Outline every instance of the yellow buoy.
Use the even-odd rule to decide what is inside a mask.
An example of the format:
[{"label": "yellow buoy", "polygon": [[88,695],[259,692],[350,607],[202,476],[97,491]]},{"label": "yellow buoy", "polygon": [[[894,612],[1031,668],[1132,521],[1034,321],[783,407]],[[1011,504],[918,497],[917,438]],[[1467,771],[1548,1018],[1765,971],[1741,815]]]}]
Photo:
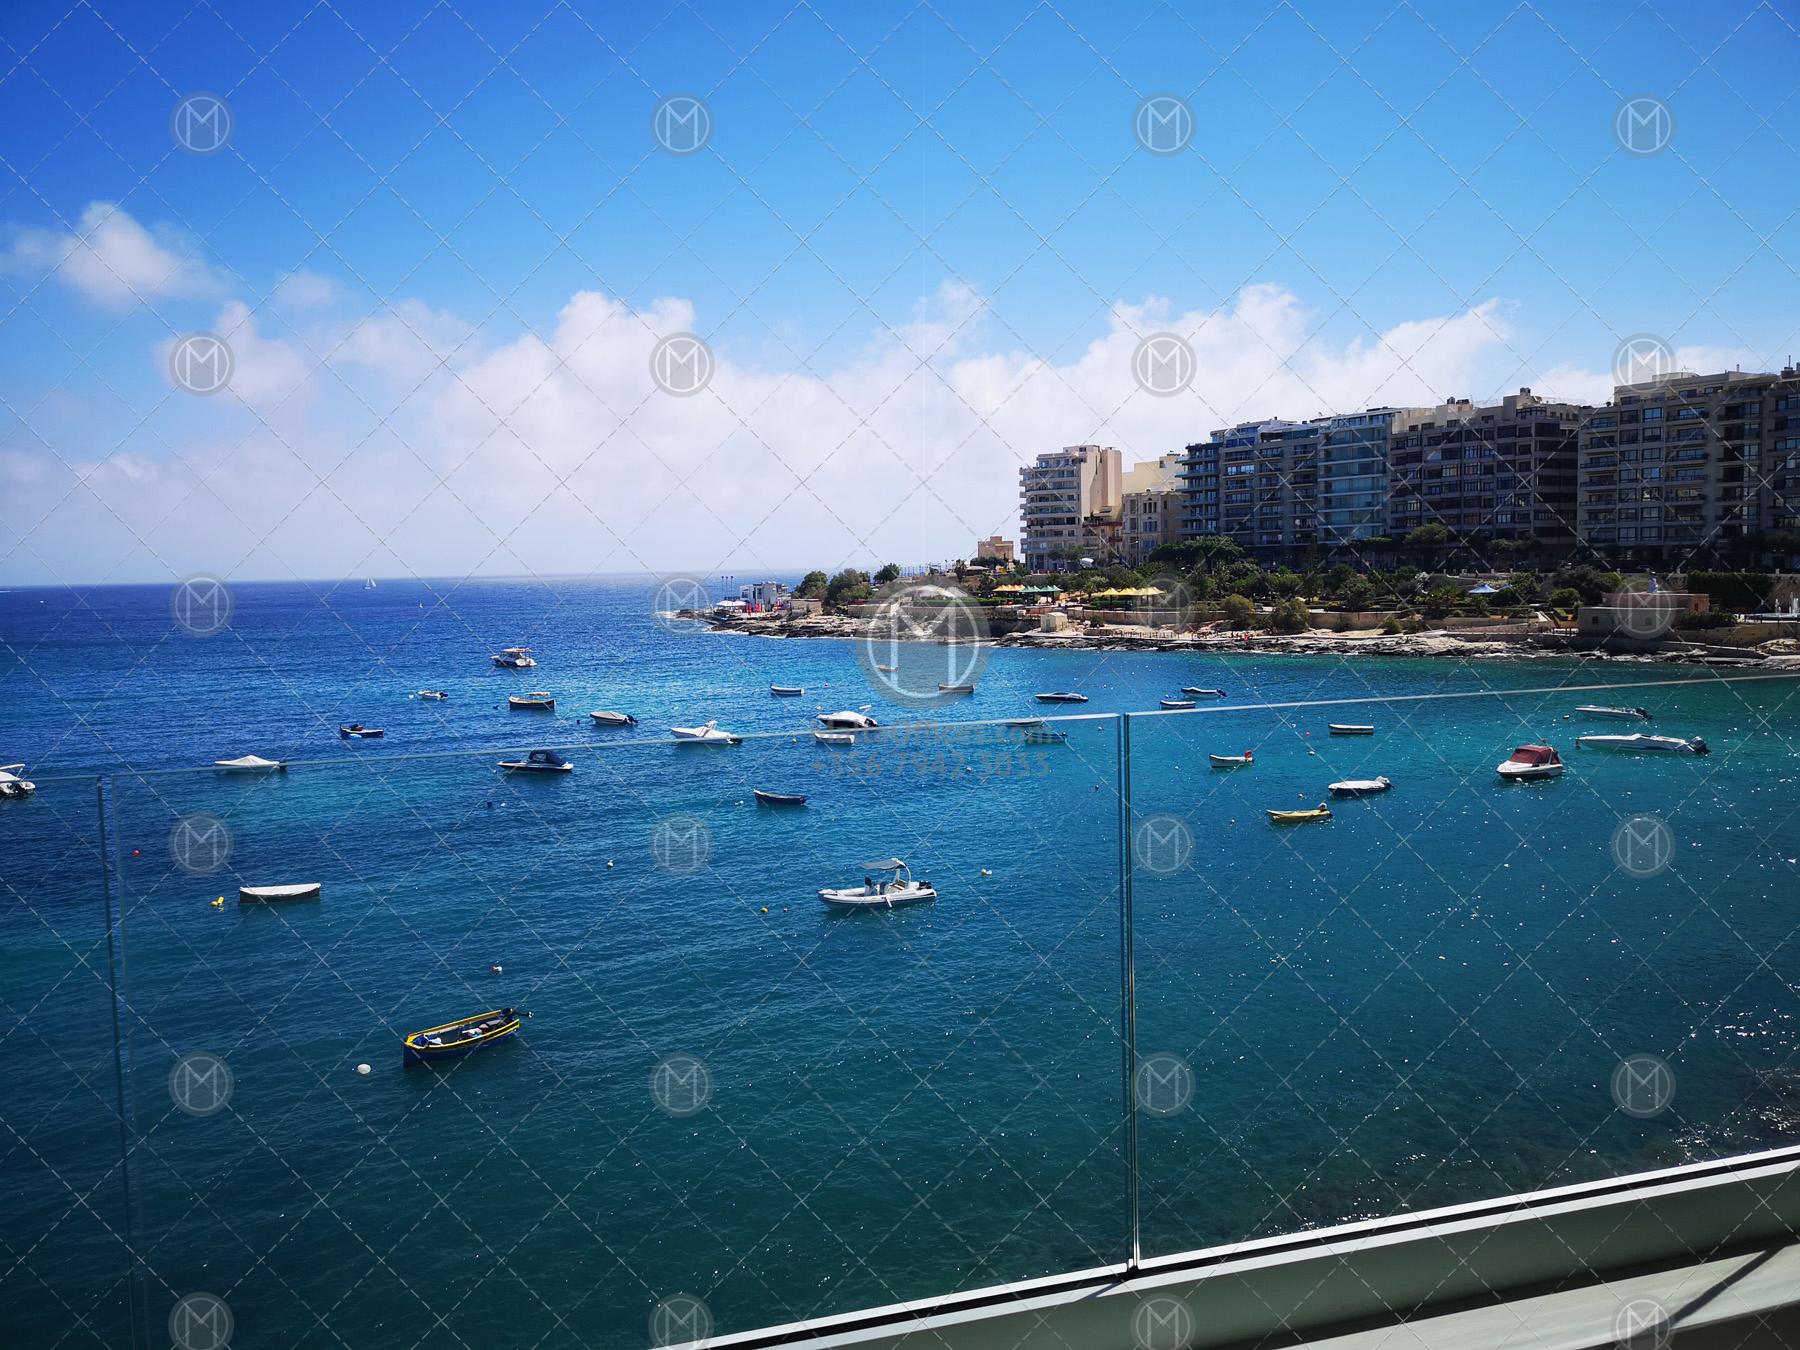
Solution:
[{"label": "yellow buoy", "polygon": [[211,907],[218,908],[222,907],[224,904],[224,896],[220,896],[210,903]]}]

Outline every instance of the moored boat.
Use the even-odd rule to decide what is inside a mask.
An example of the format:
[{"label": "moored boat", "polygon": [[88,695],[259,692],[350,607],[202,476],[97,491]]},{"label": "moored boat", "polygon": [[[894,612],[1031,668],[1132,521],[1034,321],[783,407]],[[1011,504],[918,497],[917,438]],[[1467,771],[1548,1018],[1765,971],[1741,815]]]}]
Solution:
[{"label": "moored boat", "polygon": [[1362,735],[1373,735],[1375,729],[1373,725],[1367,724],[1345,724],[1329,723],[1328,730],[1331,735],[1341,736]]},{"label": "moored boat", "polygon": [[635,717],[622,712],[603,710],[590,711],[589,716],[597,725],[618,726],[632,726],[637,725]]},{"label": "moored boat", "polygon": [[408,1065],[452,1058],[492,1044],[517,1032],[527,1014],[512,1008],[503,1008],[406,1035],[403,1044],[403,1062]]},{"label": "moored boat", "polygon": [[837,732],[819,731],[812,734],[816,743],[835,746],[853,746],[856,742],[855,736],[847,732]]},{"label": "moored boat", "polygon": [[853,710],[844,710],[832,713],[818,714],[815,720],[825,727],[840,730],[863,730],[876,728],[879,723],[865,712]]},{"label": "moored boat", "polygon": [[1526,781],[1561,777],[1565,767],[1555,749],[1545,745],[1524,745],[1515,748],[1508,760],[1497,766],[1497,772],[1504,781]]},{"label": "moored boat", "polygon": [[448,695],[445,690],[421,689],[416,692],[415,697],[422,700],[431,701],[447,701]]},{"label": "moored boat", "polygon": [[1583,715],[1616,719],[1649,721],[1653,719],[1653,714],[1645,708],[1612,707],[1596,705],[1582,705],[1575,708],[1576,713]]},{"label": "moored boat", "polygon": [[1223,698],[1225,695],[1223,690],[1214,688],[1188,687],[1182,687],[1181,694],[1192,697],[1206,697]]},{"label": "moored boat", "polygon": [[287,767],[285,761],[273,760],[252,754],[235,758],[216,760],[214,766],[222,772],[245,773],[257,773],[285,771]]},{"label": "moored boat", "polygon": [[1195,701],[1191,699],[1176,699],[1164,698],[1160,700],[1160,707],[1165,710],[1190,710],[1196,707]]},{"label": "moored boat", "polygon": [[[821,888],[817,895],[826,905],[841,909],[889,909],[935,900],[938,895],[930,883],[912,880],[907,863],[897,858],[890,858],[864,864],[867,874],[862,887],[846,888]],[[875,873],[893,873],[893,879],[877,881],[873,878]]]},{"label": "moored boat", "polygon": [[976,690],[976,686],[971,683],[944,683],[940,682],[938,686],[940,693],[962,695],[973,694]]},{"label": "moored boat", "polygon": [[239,904],[270,904],[319,899],[322,893],[322,882],[267,886],[239,886]]},{"label": "moored boat", "polygon": [[1060,731],[1034,728],[1026,730],[1023,739],[1026,744],[1040,745],[1063,744],[1067,743],[1068,737],[1067,733]]},{"label": "moored boat", "polygon": [[1068,691],[1037,692],[1034,696],[1037,701],[1047,703],[1088,703],[1088,696],[1076,692]]},{"label": "moored boat", "polygon": [[374,739],[384,737],[385,733],[383,729],[368,728],[359,722],[339,726],[340,737],[347,739]]},{"label": "moored boat", "polygon": [[1285,810],[1267,809],[1266,813],[1273,824],[1295,824],[1332,819],[1333,812],[1323,802],[1314,808],[1295,810]]},{"label": "moored boat", "polygon": [[1701,737],[1687,738],[1636,733],[1627,735],[1586,735],[1578,737],[1577,744],[1582,746],[1639,753],[1667,753],[1705,755],[1711,750]]},{"label": "moored boat", "polygon": [[508,647],[490,658],[497,667],[520,669],[535,667],[537,663],[531,653],[532,649],[525,647]]},{"label": "moored boat", "polygon": [[716,720],[710,720],[698,726],[686,727],[671,727],[670,732],[679,744],[739,744],[743,738],[718,728]]},{"label": "moored boat", "polygon": [[1209,761],[1213,767],[1227,768],[1245,766],[1254,762],[1253,750],[1246,749],[1240,756],[1209,754]]},{"label": "moored boat", "polygon": [[1031,729],[1045,726],[1045,719],[1040,717],[1034,718],[1027,718],[1009,719],[1003,724],[1014,729]]},{"label": "moored boat", "polygon": [[809,798],[804,794],[793,794],[779,793],[753,788],[753,795],[758,803],[773,806],[804,806]]},{"label": "moored boat", "polygon": [[555,698],[547,691],[531,691],[523,694],[507,696],[509,707],[522,710],[555,710]]},{"label": "moored boat", "polygon": [[795,697],[802,696],[805,691],[803,687],[793,686],[784,686],[771,684],[768,689],[771,695],[777,697]]},{"label": "moored boat", "polygon": [[1379,794],[1390,790],[1393,786],[1391,780],[1383,775],[1376,778],[1361,780],[1344,780],[1329,784],[1328,789],[1333,795],[1341,797],[1359,797]]},{"label": "moored boat", "polygon": [[572,762],[563,759],[557,752],[546,749],[535,749],[530,751],[524,760],[499,761],[497,766],[510,772],[527,772],[560,773],[572,772],[575,766]]},{"label": "moored boat", "polygon": [[0,798],[21,798],[31,795],[36,789],[36,784],[21,777],[26,765],[22,763],[0,766]]}]

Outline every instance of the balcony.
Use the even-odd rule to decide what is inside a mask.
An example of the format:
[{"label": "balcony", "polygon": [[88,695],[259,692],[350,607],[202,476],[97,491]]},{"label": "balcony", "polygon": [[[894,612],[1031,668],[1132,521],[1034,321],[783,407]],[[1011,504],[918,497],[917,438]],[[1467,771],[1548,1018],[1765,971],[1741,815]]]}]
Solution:
[{"label": "balcony", "polygon": [[[227,1306],[242,1344],[282,1343],[308,1328],[358,1347],[412,1346],[433,1326],[465,1344],[866,1343],[927,1332],[932,1344],[1130,1345],[1150,1306],[1210,1345],[1379,1324],[1401,1307],[1450,1331],[1484,1317],[1567,1328],[1645,1298],[1696,1326],[1778,1309],[1791,1297],[1800,1191],[1780,1109],[1792,984],[1781,795],[1740,790],[1780,751],[1740,715],[1745,698],[1776,706],[1783,684],[1630,680],[1602,694],[1521,686],[1512,692],[1053,719],[1041,727],[919,720],[822,747],[804,727],[713,749],[561,727],[569,775],[505,775],[492,752],[413,756],[353,748],[264,777],[203,770],[44,780],[29,801],[2,803],[6,985],[17,1071],[0,1108],[10,1138],[7,1323],[17,1345],[148,1345],[200,1294]],[[1713,738],[1713,757],[1645,762],[1577,750],[1559,714],[1586,700],[1655,705],[1659,725]],[[877,913],[831,914],[815,888],[861,883],[868,860],[891,853],[939,889],[936,903]],[[535,1014],[505,1041],[443,1064],[401,1065],[404,1034],[508,1005]],[[1311,825],[1271,826],[1264,808],[1310,805],[1329,780],[1383,771],[1400,786]],[[1537,726],[1559,736],[1570,774],[1536,788],[1498,783],[1491,767]],[[1030,707],[1031,675],[989,671],[979,689],[1005,713]],[[320,882],[315,900],[240,905],[239,886]],[[757,806],[753,788],[805,790],[805,807]],[[1373,723],[1375,738],[1329,738],[1329,722]],[[1250,748],[1248,770],[1193,770]]]}]

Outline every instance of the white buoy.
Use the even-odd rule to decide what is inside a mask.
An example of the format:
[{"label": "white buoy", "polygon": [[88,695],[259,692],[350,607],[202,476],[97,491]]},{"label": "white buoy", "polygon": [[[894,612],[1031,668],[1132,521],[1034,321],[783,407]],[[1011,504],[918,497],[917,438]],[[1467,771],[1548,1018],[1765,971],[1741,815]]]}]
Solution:
[{"label": "white buoy", "polygon": [[371,1065],[363,1061],[356,1066],[356,1072],[360,1075],[366,1076],[371,1073]]}]

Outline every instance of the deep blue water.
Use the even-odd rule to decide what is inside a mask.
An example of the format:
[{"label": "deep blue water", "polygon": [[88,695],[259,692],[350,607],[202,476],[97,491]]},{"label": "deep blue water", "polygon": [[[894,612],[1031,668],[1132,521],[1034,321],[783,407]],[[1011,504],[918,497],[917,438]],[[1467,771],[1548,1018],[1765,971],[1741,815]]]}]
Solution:
[{"label": "deep blue water", "polygon": [[[1193,1100],[1171,1116],[1139,1113],[1143,1247],[1151,1254],[1792,1141],[1795,1118],[1795,684],[1707,679],[1618,696],[1657,709],[1656,730],[1708,737],[1710,758],[1628,759],[1575,749],[1578,731],[1632,729],[1567,720],[1587,684],[1676,678],[1645,666],[992,652],[973,697],[927,711],[892,706],[866,679],[851,644],[670,632],[651,618],[653,582],[240,586],[232,631],[203,640],[179,632],[162,588],[0,593],[0,760],[27,760],[38,796],[0,805],[4,1236],[0,1318],[24,1344],[127,1344],[133,1315],[158,1344],[174,1300],[197,1289],[225,1297],[247,1345],[642,1344],[659,1300],[693,1294],[723,1331],[1124,1259],[1128,1244],[1121,1016],[1121,739],[1129,738],[1131,820],[1179,817],[1195,844],[1177,872],[1133,871],[1138,1051],[1192,1070]],[[520,1037],[448,1068],[400,1068],[404,1031],[510,1002],[534,1012]],[[812,893],[893,852],[940,887],[938,904],[881,916],[824,914]],[[1621,1058],[1642,1052],[1667,1060],[1679,1089],[1670,1109],[1640,1120],[1617,1110],[1608,1085]],[[175,1108],[169,1070],[196,1050],[222,1057],[234,1077],[228,1109],[199,1118]],[[1263,808],[1317,801],[1332,778],[1382,773],[1398,786],[1314,826],[1271,828]],[[234,850],[216,876],[172,866],[170,828],[197,812],[226,822]],[[1031,692],[1076,687],[1092,697],[1053,747],[978,721],[1040,713]],[[1667,821],[1673,865],[1647,879],[1620,870],[1611,843],[1622,818]],[[686,1055],[705,1063],[712,1096],[696,1115],[664,1113],[651,1088],[659,1063]],[[1502,786],[1491,771],[1514,743],[1555,742],[1572,767],[1553,784]],[[867,704],[891,728],[846,753],[812,744],[812,712]],[[1225,688],[1233,705],[1396,701],[1132,717],[1185,683]],[[323,880],[323,901],[269,913],[229,903],[238,883]],[[498,752],[556,743],[578,763],[567,779],[505,779]],[[730,749],[673,748],[661,729],[714,716],[749,739]],[[297,761],[287,775],[246,781],[191,768],[246,751]],[[504,694],[532,687],[558,694],[556,715],[507,712]],[[515,641],[537,649],[537,671],[500,672],[487,654]],[[122,932],[109,950],[101,876],[110,848]],[[808,792],[804,810],[756,808],[751,786]],[[638,730],[592,729],[589,707],[634,711]],[[1212,771],[1205,754],[1249,748],[1252,768]],[[383,742],[341,742],[348,719],[387,728]],[[1327,738],[1331,720],[1376,723],[1374,738]],[[96,778],[110,774],[111,836],[102,838]],[[705,840],[705,855],[657,853],[657,840]],[[129,1168],[121,1166],[118,1069],[123,1069]],[[803,700],[769,698],[771,681],[807,686]],[[125,1049],[114,1055],[114,978]]]}]

